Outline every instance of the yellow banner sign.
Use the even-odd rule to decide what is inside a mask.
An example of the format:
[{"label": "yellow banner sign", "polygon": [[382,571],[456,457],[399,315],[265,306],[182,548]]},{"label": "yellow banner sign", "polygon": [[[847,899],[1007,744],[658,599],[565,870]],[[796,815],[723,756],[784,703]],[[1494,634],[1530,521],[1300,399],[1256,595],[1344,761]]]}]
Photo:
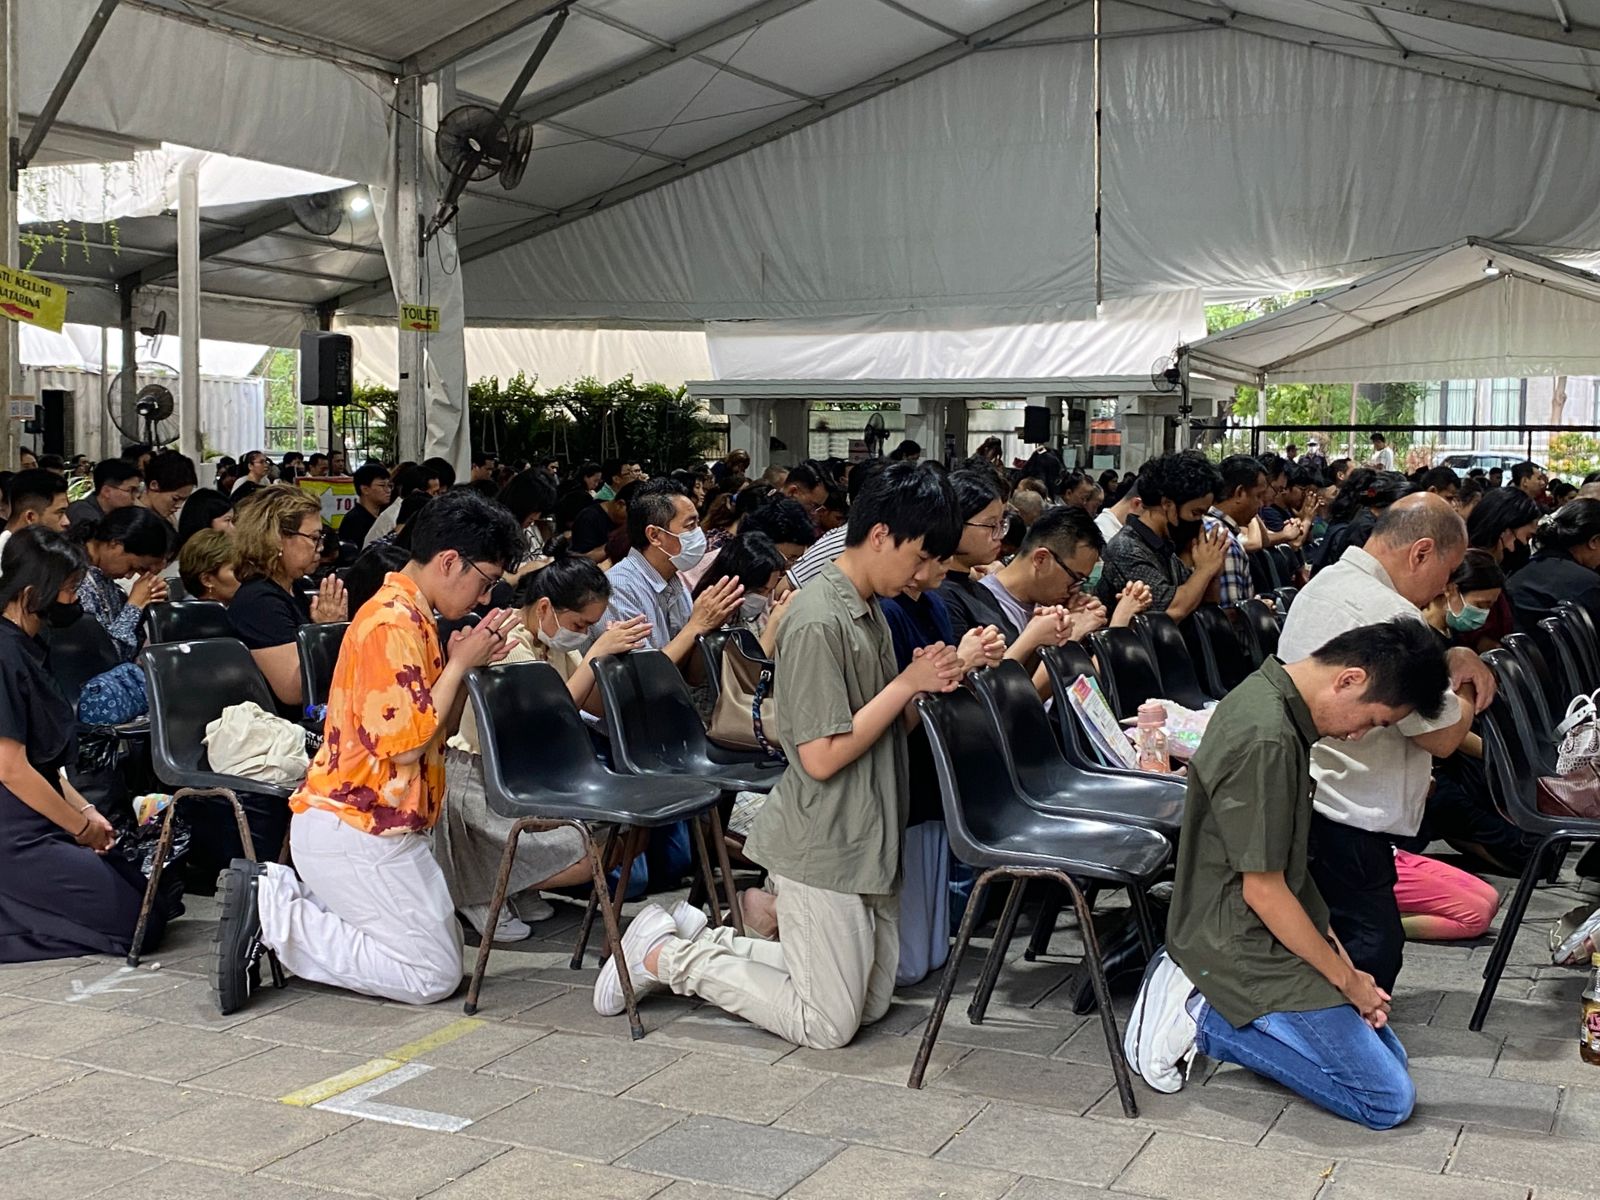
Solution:
[{"label": "yellow banner sign", "polygon": [[401,306],[399,325],[402,330],[429,333],[438,332],[440,328],[440,311],[438,307],[406,304]]},{"label": "yellow banner sign", "polygon": [[8,319],[59,332],[64,324],[68,289],[20,270],[0,266],[0,314]]}]

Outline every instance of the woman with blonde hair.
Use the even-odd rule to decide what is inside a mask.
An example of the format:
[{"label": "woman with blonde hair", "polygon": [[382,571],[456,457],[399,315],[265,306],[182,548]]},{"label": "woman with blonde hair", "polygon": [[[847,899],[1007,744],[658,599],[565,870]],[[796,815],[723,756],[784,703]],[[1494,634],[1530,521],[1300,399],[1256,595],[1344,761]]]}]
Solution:
[{"label": "woman with blonde hair", "polygon": [[192,599],[216,601],[226,605],[232,601],[240,586],[235,571],[236,553],[232,537],[221,530],[206,529],[192,535],[184,544],[179,555],[179,574],[187,593]]},{"label": "woman with blonde hair", "polygon": [[235,508],[235,574],[240,584],[228,610],[236,635],[249,649],[281,706],[298,717],[303,698],[296,632],[301,624],[345,621],[349,617],[343,583],[334,576],[325,578],[307,602],[296,591],[294,586],[318,565],[322,540],[322,513],[317,497],[285,485],[271,485],[249,495]]}]

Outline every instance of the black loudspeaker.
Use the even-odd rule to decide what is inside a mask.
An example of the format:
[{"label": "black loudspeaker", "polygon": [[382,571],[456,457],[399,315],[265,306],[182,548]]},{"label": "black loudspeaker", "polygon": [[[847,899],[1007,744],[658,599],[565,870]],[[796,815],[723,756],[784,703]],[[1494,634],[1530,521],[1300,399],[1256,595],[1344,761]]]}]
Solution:
[{"label": "black loudspeaker", "polygon": [[1025,405],[1022,442],[1032,445],[1046,444],[1051,440],[1050,431],[1050,409],[1044,406]]},{"label": "black loudspeaker", "polygon": [[353,343],[350,336],[333,332],[305,331],[300,334],[300,402],[307,406],[344,406],[351,403],[353,384]]}]

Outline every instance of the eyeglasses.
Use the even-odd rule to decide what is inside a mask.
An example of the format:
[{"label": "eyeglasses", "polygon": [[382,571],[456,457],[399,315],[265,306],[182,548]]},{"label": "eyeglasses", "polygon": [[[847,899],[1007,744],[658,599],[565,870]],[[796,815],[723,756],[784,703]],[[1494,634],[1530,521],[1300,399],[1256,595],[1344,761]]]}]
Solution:
[{"label": "eyeglasses", "polygon": [[1046,547],[1047,552],[1060,568],[1068,575],[1070,582],[1070,590],[1078,589],[1087,580],[1088,576],[1077,572],[1065,564],[1054,551]]},{"label": "eyeglasses", "polygon": [[988,533],[991,539],[997,541],[1001,540],[1006,523],[1004,520],[984,523],[967,521],[963,523],[967,527],[976,528],[984,530]]},{"label": "eyeglasses", "polygon": [[469,566],[485,581],[485,585],[480,591],[480,596],[489,592],[502,581],[499,577],[491,577],[475,564],[469,560],[466,560]]},{"label": "eyeglasses", "polygon": [[321,546],[322,536],[321,532],[315,533],[306,533],[298,531],[286,531],[281,534],[282,537],[291,537],[307,539]]}]

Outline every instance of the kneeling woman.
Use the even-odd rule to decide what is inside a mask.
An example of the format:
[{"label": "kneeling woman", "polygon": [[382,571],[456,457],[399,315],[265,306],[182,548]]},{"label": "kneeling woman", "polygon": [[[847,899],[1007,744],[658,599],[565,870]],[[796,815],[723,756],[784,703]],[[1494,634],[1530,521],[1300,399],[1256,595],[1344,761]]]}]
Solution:
[{"label": "kneeling woman", "polygon": [[[54,603],[72,604],[88,565],[83,551],[60,534],[32,527],[12,535],[0,556],[0,745],[0,962],[23,962],[100,953],[122,955],[128,950],[141,903],[144,881],[137,869],[105,854],[115,841],[110,823],[69,786],[62,793],[58,771],[75,759],[75,713],[56,687],[38,634],[46,612]],[[160,915],[153,912],[144,945],[152,949],[162,935]]]},{"label": "kneeling woman", "polygon": [[[549,564],[521,578],[514,598],[524,618],[510,633],[511,648],[503,663],[547,661],[563,678],[577,707],[599,714],[598,693],[590,664],[593,659],[639,648],[651,630],[645,617],[613,623],[590,644],[590,630],[603,619],[611,589],[603,571],[590,559],[559,550]],[[446,744],[446,802],[433,834],[433,849],[460,915],[483,937],[503,852],[513,822],[490,811],[486,801],[475,714],[469,702],[457,732]],[[545,832],[525,832],[520,838],[507,893],[508,899],[492,935],[496,942],[520,941],[533,933],[525,921],[545,919],[551,910],[537,895],[538,889],[587,884],[592,877],[580,836],[569,827]]]}]

